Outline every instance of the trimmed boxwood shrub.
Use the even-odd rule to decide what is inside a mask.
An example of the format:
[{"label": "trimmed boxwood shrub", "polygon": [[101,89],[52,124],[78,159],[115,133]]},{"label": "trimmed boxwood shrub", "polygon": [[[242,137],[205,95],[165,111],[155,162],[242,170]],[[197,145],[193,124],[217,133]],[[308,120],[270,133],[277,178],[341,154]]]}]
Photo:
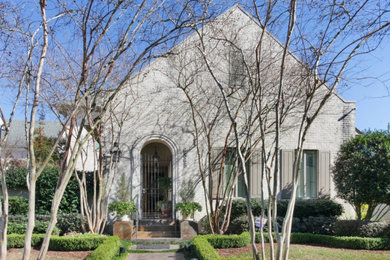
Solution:
[{"label": "trimmed boxwood shrub", "polygon": [[202,236],[205,237],[210,244],[215,248],[236,248],[243,247],[250,243],[250,233],[248,232],[243,232],[242,234],[238,235],[206,235]]},{"label": "trimmed boxwood shrub", "polygon": [[354,237],[332,236],[315,234],[303,233],[292,233],[291,239],[291,243],[296,244],[308,244],[326,246],[337,248],[357,249],[374,250],[386,250],[390,249],[390,240],[387,238],[372,238]]},{"label": "trimmed boxwood shrub", "polygon": [[[65,251],[82,251],[93,250],[95,249],[107,240],[114,239],[120,239],[109,236],[104,236],[92,234],[83,234],[85,235],[67,236],[51,236],[49,247],[50,250]],[[8,240],[7,247],[10,248],[24,248],[24,239],[25,235],[15,234],[10,234],[6,236]],[[43,241],[44,234],[33,234],[31,246],[35,247],[40,246]]]},{"label": "trimmed boxwood shrub", "polygon": [[194,248],[195,253],[198,259],[201,260],[206,260],[221,259],[221,258],[218,254],[215,249],[209,242],[206,238],[205,236],[201,235],[194,238],[192,243]]},{"label": "trimmed boxwood shrub", "polygon": [[101,260],[112,259],[119,254],[120,242],[119,237],[115,236],[107,238],[104,243],[100,244],[87,258],[87,259],[92,260]]},{"label": "trimmed boxwood shrub", "polygon": [[106,241],[114,238],[110,236],[104,236],[93,234],[79,234],[81,235],[69,236],[59,236],[53,237],[50,241],[49,249],[59,251],[81,251],[94,250]]},{"label": "trimmed boxwood shrub", "polygon": [[[24,243],[25,235],[23,234],[8,234],[7,237],[7,248],[22,248],[24,247]],[[45,235],[43,234],[33,234],[31,240],[31,245],[34,247],[36,247],[40,245],[43,241]]]}]

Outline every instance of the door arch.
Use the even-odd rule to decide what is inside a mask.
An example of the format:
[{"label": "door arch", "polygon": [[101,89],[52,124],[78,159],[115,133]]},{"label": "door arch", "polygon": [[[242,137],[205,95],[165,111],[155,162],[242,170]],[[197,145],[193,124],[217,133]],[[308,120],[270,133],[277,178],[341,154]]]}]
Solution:
[{"label": "door arch", "polygon": [[145,144],[141,151],[141,155],[142,197],[141,201],[142,205],[142,215],[144,219],[167,218],[172,219],[172,152],[167,144],[158,140],[154,140]]}]

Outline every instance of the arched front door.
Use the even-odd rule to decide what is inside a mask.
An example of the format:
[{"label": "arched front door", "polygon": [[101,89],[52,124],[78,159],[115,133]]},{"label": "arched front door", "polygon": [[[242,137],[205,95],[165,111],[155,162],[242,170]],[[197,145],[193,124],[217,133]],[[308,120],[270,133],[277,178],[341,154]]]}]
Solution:
[{"label": "arched front door", "polygon": [[141,152],[142,164],[142,215],[144,219],[153,218],[172,218],[172,153],[167,145],[161,142],[153,141],[145,145]]}]

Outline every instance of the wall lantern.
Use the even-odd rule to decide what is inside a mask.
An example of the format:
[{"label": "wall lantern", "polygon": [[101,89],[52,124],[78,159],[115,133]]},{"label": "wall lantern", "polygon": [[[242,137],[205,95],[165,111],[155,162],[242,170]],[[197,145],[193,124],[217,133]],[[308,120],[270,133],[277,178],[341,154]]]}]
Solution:
[{"label": "wall lantern", "polygon": [[119,146],[117,142],[114,142],[113,148],[111,149],[110,153],[112,157],[114,163],[115,162],[119,162],[120,160],[121,154],[121,150],[120,152]]},{"label": "wall lantern", "polygon": [[152,157],[153,162],[156,164],[158,164],[158,163],[160,160],[160,158],[157,153],[157,147],[155,147],[155,152],[153,156]]}]

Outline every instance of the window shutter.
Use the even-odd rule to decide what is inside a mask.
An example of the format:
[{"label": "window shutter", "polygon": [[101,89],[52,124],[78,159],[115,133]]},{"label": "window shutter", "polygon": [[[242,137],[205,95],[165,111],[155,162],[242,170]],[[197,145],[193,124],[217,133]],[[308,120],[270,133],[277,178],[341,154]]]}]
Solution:
[{"label": "window shutter", "polygon": [[281,197],[282,199],[286,199],[290,198],[292,189],[293,178],[292,180],[293,174],[294,150],[290,150],[285,149],[281,150],[281,159],[280,157],[281,163]]},{"label": "window shutter", "polygon": [[[223,149],[213,148],[211,151],[211,158],[212,168],[211,166],[212,172],[211,171],[212,184],[210,181],[210,188],[212,199],[216,199],[217,195],[218,186],[220,170],[221,166],[222,156]],[[223,194],[223,177],[224,175],[222,171],[221,181],[222,181],[220,188],[219,197],[221,198]]]},{"label": "window shutter", "polygon": [[261,175],[262,166],[261,159],[261,152],[259,151],[255,151],[250,159],[250,167],[249,171],[250,173],[249,184],[249,188],[251,196],[251,198],[260,198],[261,196],[261,180],[262,182]]},{"label": "window shutter", "polygon": [[318,170],[319,168],[318,177],[318,196],[321,197],[326,196],[330,196],[330,152],[328,151],[320,151],[319,154],[319,163]]}]

